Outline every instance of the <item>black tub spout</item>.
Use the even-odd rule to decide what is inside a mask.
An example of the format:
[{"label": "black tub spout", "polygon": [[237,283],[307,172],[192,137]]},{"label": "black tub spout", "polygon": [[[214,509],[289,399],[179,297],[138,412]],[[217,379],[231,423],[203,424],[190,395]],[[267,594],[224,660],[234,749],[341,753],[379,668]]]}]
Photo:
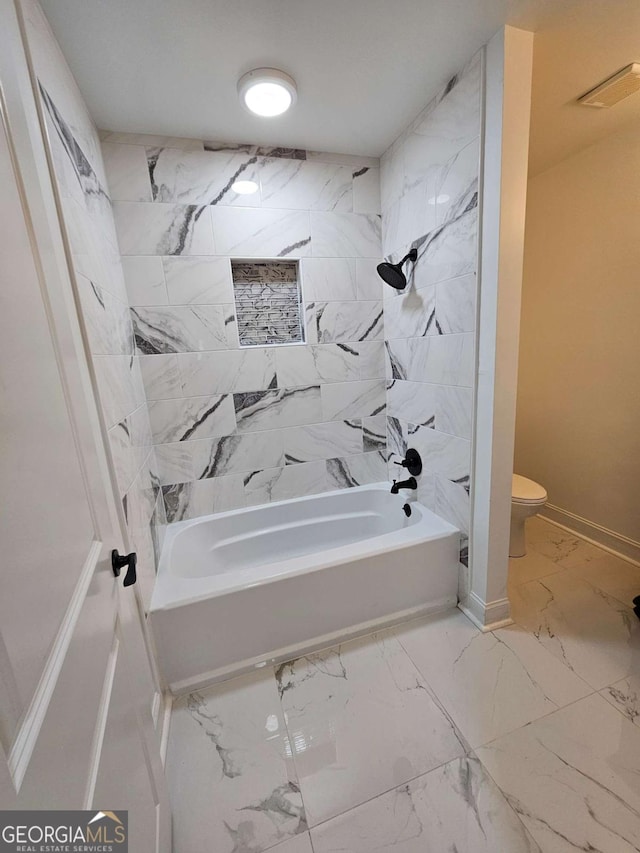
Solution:
[{"label": "black tub spout", "polygon": [[394,481],[390,491],[393,494],[398,494],[400,489],[406,489],[417,490],[417,483],[416,478],[412,476],[406,480],[398,482]]}]

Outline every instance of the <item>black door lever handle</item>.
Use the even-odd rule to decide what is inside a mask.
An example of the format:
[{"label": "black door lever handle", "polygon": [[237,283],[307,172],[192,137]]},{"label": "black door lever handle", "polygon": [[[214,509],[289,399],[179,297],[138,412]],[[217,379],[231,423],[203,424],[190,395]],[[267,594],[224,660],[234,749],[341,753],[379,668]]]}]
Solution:
[{"label": "black door lever handle", "polygon": [[115,577],[119,577],[121,573],[121,569],[127,565],[127,572],[122,585],[126,587],[136,583],[137,577],[136,567],[137,563],[137,555],[134,551],[126,555],[121,555],[115,548],[111,553],[112,568]]}]

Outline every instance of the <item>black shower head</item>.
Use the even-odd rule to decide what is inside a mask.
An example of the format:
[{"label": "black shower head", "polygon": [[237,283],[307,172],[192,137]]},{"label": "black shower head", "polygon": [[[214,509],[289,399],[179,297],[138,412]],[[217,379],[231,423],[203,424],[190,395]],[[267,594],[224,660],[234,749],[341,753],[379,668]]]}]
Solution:
[{"label": "black shower head", "polygon": [[417,249],[413,248],[401,261],[395,264],[384,262],[377,266],[377,271],[381,278],[394,289],[401,290],[405,288],[407,283],[406,277],[402,269],[403,266],[408,259],[414,262],[417,260]]}]

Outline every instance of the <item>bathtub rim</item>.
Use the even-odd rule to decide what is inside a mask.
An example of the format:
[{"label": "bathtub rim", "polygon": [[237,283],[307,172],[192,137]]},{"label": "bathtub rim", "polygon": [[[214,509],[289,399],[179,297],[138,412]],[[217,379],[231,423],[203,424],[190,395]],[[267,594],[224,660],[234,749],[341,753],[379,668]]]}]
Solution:
[{"label": "bathtub rim", "polygon": [[[344,489],[340,489],[221,512],[169,524],[166,531],[150,606],[149,613],[169,610],[205,600],[230,594],[293,577],[320,571],[345,563],[383,553],[391,553],[404,548],[455,534],[460,535],[460,530],[417,501],[411,501],[412,508],[422,513],[419,523],[344,545],[328,548],[314,554],[294,557],[279,563],[286,568],[276,575],[270,574],[250,580],[242,579],[217,589],[205,589],[210,576],[187,578],[174,574],[171,570],[172,545],[177,536],[192,526],[209,521],[233,517],[252,509],[261,509],[267,507],[280,507],[353,491],[390,491],[391,484],[387,481]],[[435,522],[435,526],[425,533],[425,522]],[[278,563],[272,562],[260,565],[262,570]],[[192,591],[179,592],[179,587],[190,586]],[[386,541],[386,546],[380,547],[380,540]],[[303,561],[308,564],[301,567]]]}]

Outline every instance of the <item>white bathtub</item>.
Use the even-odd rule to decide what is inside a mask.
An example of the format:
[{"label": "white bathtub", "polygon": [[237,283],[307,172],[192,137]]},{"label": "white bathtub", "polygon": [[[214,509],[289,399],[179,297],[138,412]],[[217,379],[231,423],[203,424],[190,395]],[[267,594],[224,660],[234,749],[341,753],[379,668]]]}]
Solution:
[{"label": "white bathtub", "polygon": [[174,693],[183,692],[268,662],[281,661],[391,623],[457,604],[459,531],[416,502],[408,519],[402,509],[407,495],[390,495],[388,483],[342,490],[175,523],[168,527],[151,604],[150,620],[163,676]]}]

